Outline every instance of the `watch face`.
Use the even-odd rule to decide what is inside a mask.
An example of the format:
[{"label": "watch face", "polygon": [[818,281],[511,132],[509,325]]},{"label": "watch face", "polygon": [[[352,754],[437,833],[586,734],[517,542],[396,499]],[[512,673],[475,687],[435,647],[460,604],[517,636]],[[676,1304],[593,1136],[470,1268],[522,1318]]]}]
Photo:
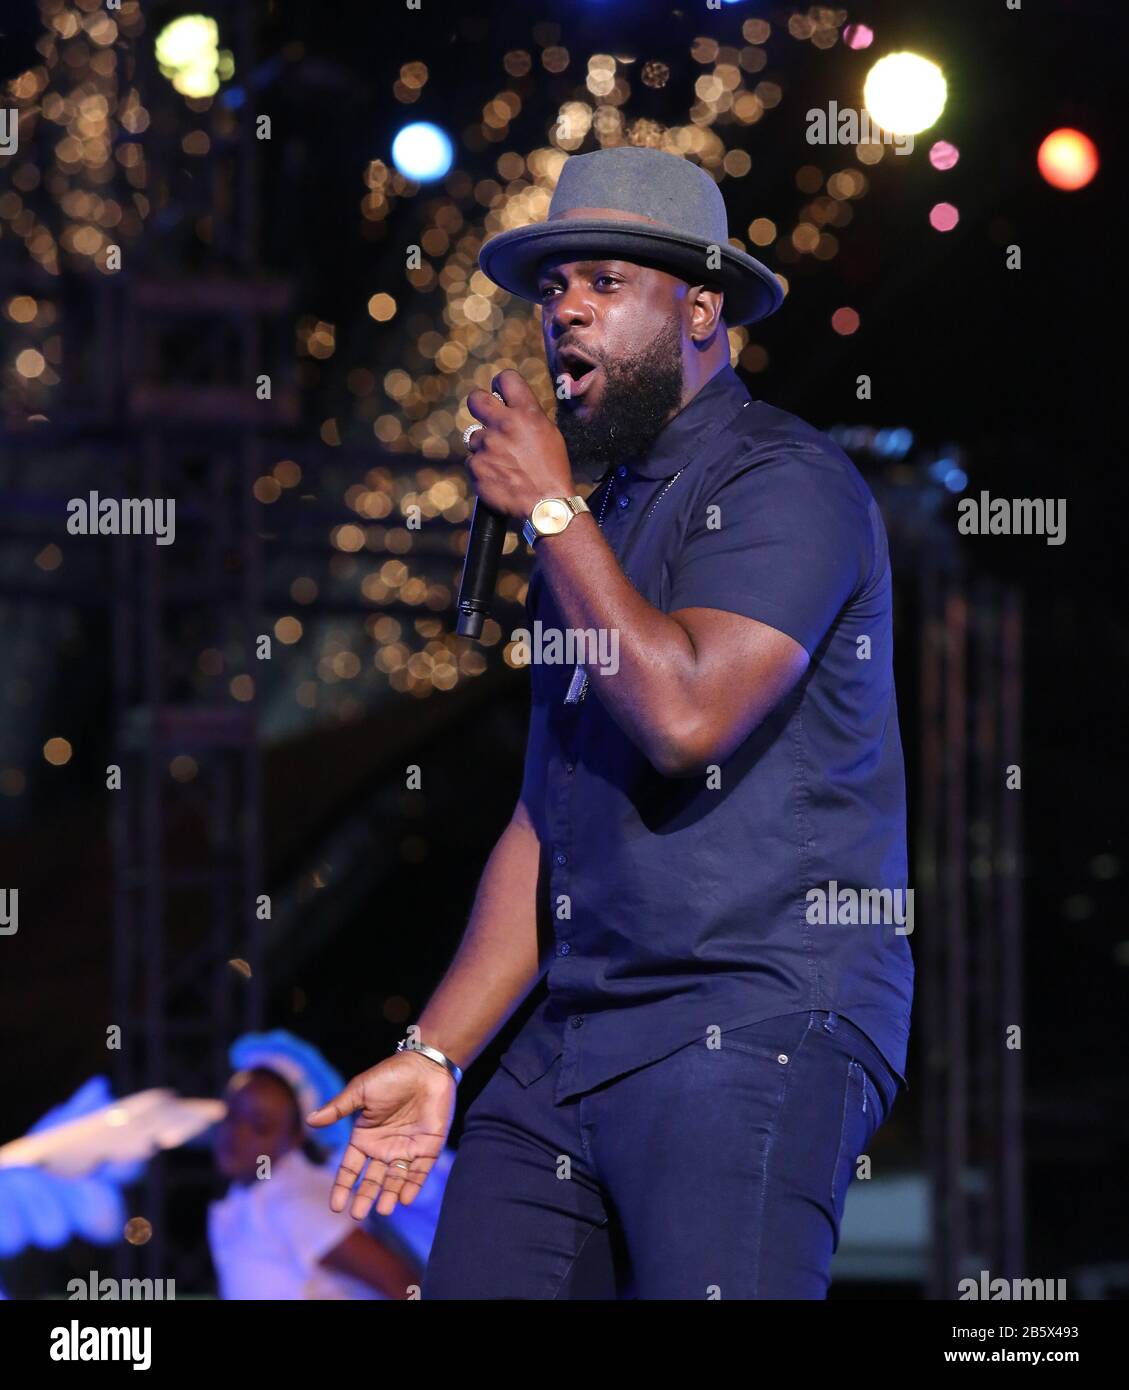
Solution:
[{"label": "watch face", "polygon": [[543,535],[555,535],[563,530],[573,514],[571,509],[563,499],[552,498],[539,501],[531,513],[531,519],[536,529]]}]

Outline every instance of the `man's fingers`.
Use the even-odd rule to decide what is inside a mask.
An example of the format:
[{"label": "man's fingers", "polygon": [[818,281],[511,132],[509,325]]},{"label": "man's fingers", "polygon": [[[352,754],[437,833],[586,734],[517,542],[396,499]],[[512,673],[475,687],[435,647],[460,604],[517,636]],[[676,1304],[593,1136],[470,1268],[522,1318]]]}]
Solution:
[{"label": "man's fingers", "polygon": [[[378,1196],[384,1201],[389,1194],[382,1190],[387,1181],[388,1164],[378,1158],[373,1158],[364,1177],[356,1189],[350,1213],[354,1219],[360,1221],[366,1218]],[[391,1206],[381,1214],[386,1214],[395,1206],[396,1196],[392,1195]]]},{"label": "man's fingers", "polygon": [[399,1169],[402,1179],[402,1184],[397,1194],[399,1202],[406,1206],[411,1204],[419,1193],[436,1160],[426,1156],[417,1156],[411,1160],[410,1170]]},{"label": "man's fingers", "polygon": [[467,395],[467,408],[474,417],[486,425],[498,425],[505,418],[507,406],[493,394],[481,388],[476,388]]},{"label": "man's fingers", "polygon": [[508,407],[519,407],[538,403],[535,394],[520,372],[513,368],[507,368],[496,374],[491,383],[493,391],[500,394]]},{"label": "man's fingers", "polygon": [[364,1178],[358,1187],[350,1213],[356,1220],[364,1220],[379,1196],[378,1213],[387,1215],[394,1209],[397,1199],[396,1193],[402,1181],[390,1175],[404,1171],[390,1166],[397,1161],[392,1159],[387,1163],[379,1159],[373,1159]]},{"label": "man's fingers", "polygon": [[436,1156],[399,1154],[392,1153],[386,1159],[372,1158],[363,1179],[357,1187],[350,1213],[356,1220],[364,1220],[376,1201],[378,1213],[384,1217],[392,1213],[398,1201],[408,1206],[414,1200],[435,1163]]},{"label": "man's fingers", "polygon": [[357,1221],[361,1221],[365,1219],[372,1207],[378,1188],[375,1184],[375,1180],[366,1177],[355,1192],[350,1210],[350,1216]]},{"label": "man's fingers", "polygon": [[347,1204],[357,1178],[363,1172],[367,1156],[355,1145],[350,1143],[346,1148],[339,1165],[330,1197],[330,1208],[335,1212],[342,1212]]},{"label": "man's fingers", "polygon": [[435,1160],[428,1157],[392,1158],[387,1165],[377,1208],[378,1213],[383,1216],[390,1215],[398,1201],[408,1206],[414,1199]]}]

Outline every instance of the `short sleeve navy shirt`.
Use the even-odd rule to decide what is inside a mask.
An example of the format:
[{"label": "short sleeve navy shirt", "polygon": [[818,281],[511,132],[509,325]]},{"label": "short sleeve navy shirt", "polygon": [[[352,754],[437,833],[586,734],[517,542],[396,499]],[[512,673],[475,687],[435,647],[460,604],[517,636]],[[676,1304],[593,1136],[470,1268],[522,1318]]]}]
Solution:
[{"label": "short sleeve navy shirt", "polygon": [[[621,461],[588,500],[623,570],[645,599],[665,613],[702,606],[748,616],[791,636],[809,653],[809,667],[795,688],[711,777],[669,778],[658,773],[600,702],[601,672],[592,671],[584,700],[565,703],[573,666],[535,662],[524,793],[543,849],[539,888],[554,937],[545,997],[502,1058],[502,1065],[526,1086],[563,1058],[554,1099],[564,1101],[719,1030],[813,1009],[835,1011],[864,1032],[903,1081],[913,981],[912,959],[904,924],[811,923],[809,890],[906,890],[905,782],[892,669],[892,584],[884,526],[875,501],[853,464],[828,438],[796,417],[752,399],[734,370],[726,365],[668,425],[647,456]],[[529,630],[565,627],[535,554],[526,604]]]}]

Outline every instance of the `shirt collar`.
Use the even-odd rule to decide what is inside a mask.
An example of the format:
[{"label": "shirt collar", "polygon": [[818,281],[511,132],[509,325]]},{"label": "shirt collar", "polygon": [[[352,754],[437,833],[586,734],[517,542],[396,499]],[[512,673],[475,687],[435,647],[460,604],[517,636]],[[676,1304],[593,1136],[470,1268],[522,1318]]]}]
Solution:
[{"label": "shirt collar", "polygon": [[652,480],[671,478],[690,462],[709,438],[752,398],[733,367],[727,363],[706,382],[680,412],[668,422],[647,454],[627,461],[633,474]]}]

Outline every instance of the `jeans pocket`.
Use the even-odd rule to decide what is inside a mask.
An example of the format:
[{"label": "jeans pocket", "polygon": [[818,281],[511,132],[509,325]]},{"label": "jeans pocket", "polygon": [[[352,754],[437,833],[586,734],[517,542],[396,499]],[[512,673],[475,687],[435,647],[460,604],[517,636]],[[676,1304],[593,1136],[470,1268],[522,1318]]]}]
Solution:
[{"label": "jeans pocket", "polygon": [[835,1244],[837,1249],[839,1227],[846,1195],[858,1158],[865,1148],[875,1115],[875,1099],[872,1086],[861,1063],[852,1057],[847,1062],[842,1105],[840,1134],[837,1156],[833,1172],[830,1197],[836,1231]]}]

